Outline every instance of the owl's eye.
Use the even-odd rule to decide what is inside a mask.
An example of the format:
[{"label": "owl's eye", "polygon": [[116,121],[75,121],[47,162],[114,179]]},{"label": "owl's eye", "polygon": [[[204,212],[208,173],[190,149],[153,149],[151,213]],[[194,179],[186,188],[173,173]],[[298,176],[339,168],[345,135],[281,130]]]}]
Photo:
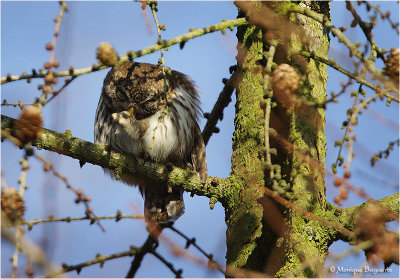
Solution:
[{"label": "owl's eye", "polygon": [[152,97],[154,96],[150,97],[139,104],[142,105],[143,105],[147,103],[155,101],[154,97]]}]

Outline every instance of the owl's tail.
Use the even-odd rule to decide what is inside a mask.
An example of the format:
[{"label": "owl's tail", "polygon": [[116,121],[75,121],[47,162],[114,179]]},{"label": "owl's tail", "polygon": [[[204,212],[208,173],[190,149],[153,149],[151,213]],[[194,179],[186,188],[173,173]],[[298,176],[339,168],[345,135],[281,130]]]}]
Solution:
[{"label": "owl's tail", "polygon": [[145,201],[144,208],[144,212],[145,218],[147,222],[164,223],[172,222],[178,219],[184,212],[183,189],[172,189],[172,192],[169,193],[167,187],[146,187],[143,192]]}]

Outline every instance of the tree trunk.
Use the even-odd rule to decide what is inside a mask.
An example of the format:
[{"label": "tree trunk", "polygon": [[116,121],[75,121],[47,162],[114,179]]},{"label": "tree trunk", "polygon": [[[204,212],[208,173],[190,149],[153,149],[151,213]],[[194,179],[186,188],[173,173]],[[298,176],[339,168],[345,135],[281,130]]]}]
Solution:
[{"label": "tree trunk", "polygon": [[[265,167],[264,115],[260,105],[265,95],[263,84],[265,72],[260,65],[263,58],[263,53],[268,47],[268,42],[265,38],[267,29],[253,26],[243,26],[238,28],[238,72],[241,77],[236,90],[236,104],[235,131],[233,137],[232,176],[241,190],[239,197],[226,208],[227,240],[227,265],[266,273],[272,276],[287,277],[318,277],[321,273],[329,246],[333,240],[334,231],[315,221],[309,221],[302,215],[278,205],[268,197],[264,196],[264,186],[271,188],[272,183]],[[271,112],[270,128],[278,133],[278,137],[271,137],[271,148],[277,149],[277,156],[272,155],[272,164],[279,164],[282,177],[289,187],[283,195],[292,203],[319,216],[330,216],[334,213],[326,203],[324,177],[326,147],[324,130],[325,112],[323,108],[316,108],[308,103],[323,102],[326,96],[326,66],[300,57],[292,53],[304,47],[322,57],[328,58],[329,39],[321,24],[303,16],[287,15],[288,20],[303,32],[294,32],[289,36],[288,45],[284,42],[277,45],[275,59],[276,64],[286,63],[297,69],[303,77],[303,85],[297,92],[296,99],[310,101],[297,103],[284,104],[273,97],[277,105]],[[296,4],[285,2],[265,3],[253,2],[246,5],[247,15],[250,19],[268,17],[265,12],[271,9],[282,15],[288,5],[301,5],[329,16],[329,3],[320,3]],[[239,8],[244,8],[238,3]]]}]

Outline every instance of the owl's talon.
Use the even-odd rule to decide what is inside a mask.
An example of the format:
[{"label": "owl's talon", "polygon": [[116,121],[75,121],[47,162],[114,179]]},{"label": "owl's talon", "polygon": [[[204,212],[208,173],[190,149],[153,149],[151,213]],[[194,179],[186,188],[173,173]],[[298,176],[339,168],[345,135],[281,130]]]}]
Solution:
[{"label": "owl's talon", "polygon": [[134,117],[133,116],[129,111],[122,111],[118,113],[113,113],[111,116],[113,119],[115,121],[125,129],[125,130],[130,128],[132,124],[130,120]]},{"label": "owl's talon", "polygon": [[117,121],[119,123],[121,119],[126,119],[130,118],[132,114],[128,111],[121,111],[123,112],[115,113],[114,113],[111,115],[113,119]]},{"label": "owl's talon", "polygon": [[168,171],[172,171],[174,167],[172,163],[171,162],[167,162],[166,165],[166,167]]},{"label": "owl's talon", "polygon": [[146,161],[147,161],[151,160],[149,155],[146,153],[142,153],[142,158]]}]

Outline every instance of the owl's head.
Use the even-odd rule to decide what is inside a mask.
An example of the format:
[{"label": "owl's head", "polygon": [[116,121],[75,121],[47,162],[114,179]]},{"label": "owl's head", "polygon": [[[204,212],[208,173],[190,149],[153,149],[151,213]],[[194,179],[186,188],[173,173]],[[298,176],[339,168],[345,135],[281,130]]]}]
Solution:
[{"label": "owl's head", "polygon": [[143,63],[126,62],[116,67],[108,73],[105,79],[102,94],[106,103],[106,104],[113,113],[118,113],[133,108],[133,115],[139,120],[153,115],[165,105],[165,88],[166,90],[164,79],[162,76],[162,70],[159,66]]}]

